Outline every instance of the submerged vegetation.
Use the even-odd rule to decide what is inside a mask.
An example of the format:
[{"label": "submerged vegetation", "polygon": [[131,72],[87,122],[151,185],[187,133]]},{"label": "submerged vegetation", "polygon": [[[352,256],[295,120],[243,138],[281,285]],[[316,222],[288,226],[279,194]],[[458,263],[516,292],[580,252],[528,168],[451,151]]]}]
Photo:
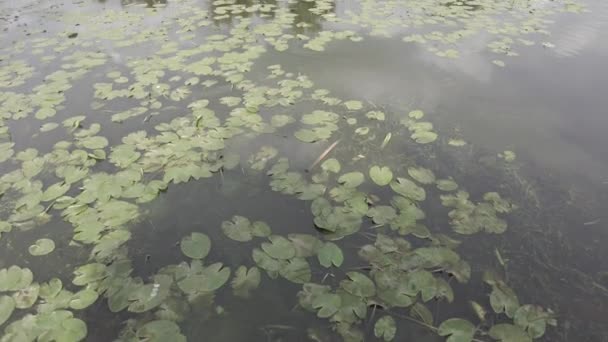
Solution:
[{"label": "submerged vegetation", "polygon": [[[0,85],[1,241],[3,251],[0,273],[0,341],[80,341],[94,329],[100,340],[140,341],[197,340],[202,321],[224,321],[239,329],[238,310],[249,305],[271,306],[272,301],[288,301],[286,312],[300,312],[298,325],[279,322],[257,326],[267,340],[287,340],[283,332],[313,341],[349,341],[442,338],[450,342],[492,341],[519,342],[540,339],[562,322],[553,304],[518,295],[518,283],[509,281],[508,263],[488,235],[509,234],[512,216],[539,209],[530,206],[535,191],[519,177],[516,153],[504,150],[485,171],[504,180],[517,178],[524,195],[498,182],[486,188],[468,189],[467,175],[481,175],[477,167],[449,168],[474,152],[464,138],[435,127],[432,114],[421,108],[372,103],[363,99],[341,98],[303,74],[264,61],[265,54],[298,51],[319,54],[334,40],[361,41],[375,36],[403,38],[400,44],[418,44],[439,57],[459,58],[458,44],[477,34],[491,34],[489,63],[509,67],[501,60],[517,56],[518,49],[537,44],[550,48],[542,36],[548,34],[551,14],[583,11],[582,5],[569,1],[553,1],[549,6],[531,1],[353,1],[341,7],[331,1],[219,1],[148,3],[148,7],[125,3],[124,9],[68,2],[61,12],[52,8],[23,34],[8,31],[14,42],[1,50]],[[208,216],[186,229],[155,228],[153,222],[164,215],[176,221],[189,187],[200,192],[194,200],[210,197]],[[499,269],[464,252],[480,235],[485,249],[497,257]],[[214,341],[251,339],[221,324],[201,333]],[[301,211],[286,222],[280,220],[283,202]],[[229,199],[231,210],[214,225],[212,215],[226,214],[216,196]],[[264,212],[247,210],[261,192]]]}]

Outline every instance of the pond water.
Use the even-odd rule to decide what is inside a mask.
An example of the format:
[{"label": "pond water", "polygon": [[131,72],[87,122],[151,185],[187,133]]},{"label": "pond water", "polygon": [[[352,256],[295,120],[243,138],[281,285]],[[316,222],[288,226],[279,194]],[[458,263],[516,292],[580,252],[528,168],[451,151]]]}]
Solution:
[{"label": "pond water", "polygon": [[429,0],[200,0],[0,1],[0,341],[447,341],[451,342],[608,341],[608,136],[607,57],[608,4],[595,0],[483,0],[467,1]]}]

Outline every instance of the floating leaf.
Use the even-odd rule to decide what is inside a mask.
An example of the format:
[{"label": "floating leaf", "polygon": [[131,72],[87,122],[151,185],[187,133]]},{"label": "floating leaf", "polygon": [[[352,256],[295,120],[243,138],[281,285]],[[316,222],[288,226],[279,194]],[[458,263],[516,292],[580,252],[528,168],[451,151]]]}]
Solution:
[{"label": "floating leaf", "polygon": [[233,240],[241,242],[249,241],[253,238],[251,228],[251,222],[246,218],[238,215],[232,217],[232,221],[226,221],[222,222],[222,230],[226,236]]},{"label": "floating leaf", "polygon": [[15,302],[13,298],[9,296],[3,295],[1,296],[0,297],[0,325],[4,324],[11,316],[15,308]]},{"label": "floating leaf", "polygon": [[211,246],[211,242],[208,236],[202,233],[197,232],[193,232],[190,236],[185,237],[181,240],[180,247],[183,254],[193,259],[202,259],[208,255]]},{"label": "floating leaf", "polygon": [[354,100],[350,100],[352,101],[347,101],[343,102],[343,105],[349,110],[358,110],[362,109],[363,105],[362,102]]},{"label": "floating leaf", "polygon": [[393,178],[393,174],[389,167],[385,167],[387,166],[381,167],[376,165],[371,167],[369,173],[370,177],[377,185],[382,186],[388,185],[392,180]]},{"label": "floating leaf", "polygon": [[74,294],[72,298],[69,303],[69,307],[75,310],[81,310],[86,308],[93,304],[98,298],[98,294],[95,290],[89,289],[84,289]]},{"label": "floating leaf", "polygon": [[267,254],[273,258],[278,259],[289,259],[295,256],[295,249],[292,243],[287,239],[281,236],[273,235],[268,238],[270,243],[266,242],[262,243],[261,247]]},{"label": "floating leaf", "polygon": [[26,288],[31,284],[33,279],[33,275],[30,269],[26,268],[21,268],[17,266],[13,265],[7,269],[0,269],[0,292],[7,291],[17,291]]},{"label": "floating leaf", "polygon": [[337,267],[339,267],[342,265],[344,258],[342,251],[337,245],[331,242],[326,242],[318,251],[318,259],[320,264],[325,267],[328,268],[332,266],[332,264]]},{"label": "floating leaf", "polygon": [[418,143],[423,144],[427,144],[435,141],[438,137],[436,133],[431,131],[423,130],[416,130],[411,136],[411,138],[415,140]]},{"label": "floating leaf", "polygon": [[330,158],[326,160],[321,164],[321,168],[325,171],[335,173],[339,173],[339,172],[341,168],[340,163],[337,159],[333,158]]},{"label": "floating leaf", "polygon": [[391,182],[390,185],[391,189],[396,192],[407,198],[417,201],[424,201],[426,197],[426,193],[424,189],[420,187],[410,180],[405,178],[397,178],[396,181]]},{"label": "floating leaf", "polygon": [[36,241],[33,245],[29,246],[28,250],[31,255],[36,256],[42,256],[46,255],[50,253],[55,249],[55,245],[54,241],[49,239],[44,238]]},{"label": "floating leaf", "polygon": [[367,113],[366,112],[366,117],[372,120],[384,121],[385,119],[385,115],[383,112],[379,111],[371,111]]},{"label": "floating leaf", "polygon": [[410,111],[408,115],[411,119],[417,120],[421,119],[424,115],[424,112],[421,110],[412,110],[414,111]]},{"label": "floating leaf", "polygon": [[546,325],[549,324],[555,325],[555,321],[552,313],[544,310],[539,306],[526,304],[520,307],[514,314],[514,323],[525,330],[531,338],[539,338],[544,335],[546,329]]},{"label": "floating leaf", "polygon": [[248,270],[245,266],[240,266],[236,271],[233,279],[231,284],[235,295],[240,297],[247,298],[249,297],[251,291],[259,286],[261,279],[261,275],[259,270],[257,267],[253,267]]},{"label": "floating leaf", "polygon": [[349,279],[341,281],[340,286],[346,291],[351,294],[355,296],[362,297],[371,297],[375,295],[376,291],[373,281],[363,274],[356,272],[348,272],[347,276]]},{"label": "floating leaf", "polygon": [[412,167],[408,168],[408,173],[412,178],[420,183],[425,184],[430,184],[435,182],[435,176],[431,170],[425,168],[419,167]]},{"label": "floating leaf", "polygon": [[442,191],[447,191],[445,192],[453,191],[458,189],[458,184],[452,180],[450,179],[439,179],[441,180],[437,180],[436,184],[438,189]]},{"label": "floating leaf", "polygon": [[517,326],[510,324],[499,324],[492,326],[489,332],[490,337],[491,337],[502,342],[532,342],[532,338],[521,328]]},{"label": "floating leaf", "polygon": [[374,334],[377,338],[381,338],[385,341],[392,341],[396,334],[396,329],[397,331],[395,320],[390,316],[386,315],[377,320],[374,327]]},{"label": "floating leaf", "polygon": [[474,336],[476,328],[473,324],[466,320],[458,318],[452,318],[442,322],[438,329],[437,333],[441,336],[449,336],[445,342],[471,342]]},{"label": "floating leaf", "polygon": [[147,323],[137,330],[136,334],[138,341],[159,342],[164,342],[168,341],[175,342],[187,342],[186,337],[180,333],[179,326],[174,322],[166,320],[155,320]]},{"label": "floating leaf", "polygon": [[15,303],[15,307],[21,309],[26,309],[31,307],[37,301],[39,293],[40,287],[38,283],[33,283],[26,287],[21,289],[13,293],[13,298]]},{"label": "floating leaf", "polygon": [[353,188],[357,187],[361,184],[362,184],[365,178],[363,174],[360,172],[350,172],[342,175],[338,178],[338,182],[342,184],[346,187]]},{"label": "floating leaf", "polygon": [[311,270],[309,265],[305,258],[295,258],[288,260],[286,264],[279,269],[279,274],[288,280],[295,283],[302,284],[309,282],[311,278]]},{"label": "floating leaf", "polygon": [[326,318],[330,317],[336,313],[339,309],[341,305],[341,297],[338,295],[330,293],[324,293],[316,296],[312,302],[312,307],[318,310],[316,315],[320,318]]}]

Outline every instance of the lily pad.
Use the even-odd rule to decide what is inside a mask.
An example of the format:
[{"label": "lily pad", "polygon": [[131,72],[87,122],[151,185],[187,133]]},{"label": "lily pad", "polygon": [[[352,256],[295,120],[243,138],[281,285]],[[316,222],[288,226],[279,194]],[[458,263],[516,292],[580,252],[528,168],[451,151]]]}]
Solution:
[{"label": "lily pad", "polygon": [[93,304],[97,300],[99,295],[95,290],[89,289],[84,289],[74,294],[69,303],[69,307],[75,310],[81,310],[86,308]]},{"label": "lily pad", "polygon": [[454,191],[458,189],[458,184],[452,180],[450,179],[439,179],[441,180],[437,180],[436,184],[438,189],[445,192]]},{"label": "lily pad", "polygon": [[292,243],[287,239],[281,236],[273,235],[268,238],[270,242],[266,242],[262,243],[261,247],[267,254],[273,258],[278,259],[289,259],[295,256],[295,249]]},{"label": "lily pad", "polygon": [[419,167],[411,167],[409,168],[408,169],[408,174],[415,180],[422,184],[430,184],[435,182],[435,176],[431,170],[425,168]]},{"label": "lily pad", "polygon": [[13,265],[7,269],[0,269],[0,292],[9,291],[16,291],[27,288],[32,283],[33,277],[33,273],[27,268],[21,268],[17,266]]},{"label": "lily pad", "polygon": [[48,254],[52,252],[55,248],[55,244],[53,240],[45,238],[41,239],[38,239],[33,245],[29,246],[28,250],[31,255],[36,256],[43,256]]},{"label": "lily pad", "polygon": [[330,317],[336,313],[339,309],[341,305],[341,297],[338,295],[330,293],[324,293],[316,296],[312,302],[312,307],[317,310],[317,316],[320,318],[326,318]]},{"label": "lily pad", "polygon": [[13,298],[9,296],[3,295],[4,296],[0,296],[0,326],[10,318],[14,310],[16,305],[14,300]]},{"label": "lily pad", "polygon": [[348,272],[347,275],[348,279],[341,281],[340,286],[347,292],[355,296],[364,298],[373,297],[376,293],[374,282],[364,274],[357,272]]},{"label": "lily pad", "polygon": [[421,187],[417,185],[412,181],[408,179],[404,178],[397,178],[396,180],[390,183],[390,187],[396,192],[401,195],[407,198],[417,201],[424,201],[426,198],[426,194],[425,190]]},{"label": "lily pad", "polygon": [[353,172],[346,173],[342,175],[338,178],[338,182],[349,188],[353,188],[357,187],[362,184],[365,178],[363,174],[360,172],[355,172],[357,171]]},{"label": "lily pad", "polygon": [[396,334],[396,330],[397,330],[395,321],[392,317],[387,315],[382,317],[376,321],[374,328],[374,334],[377,338],[381,338],[385,341],[392,341]]},{"label": "lily pad", "polygon": [[323,266],[327,268],[331,267],[333,265],[337,267],[340,267],[344,261],[344,257],[341,249],[335,244],[331,242],[326,242],[318,251],[318,257],[319,263]]},{"label": "lily pad", "polygon": [[371,167],[369,173],[370,177],[377,185],[382,186],[388,185],[392,180],[393,178],[393,174],[389,167],[384,166],[382,167],[376,165]]},{"label": "lily pad", "polygon": [[492,326],[489,332],[490,337],[491,337],[502,342],[531,342],[534,340],[520,327],[515,325],[509,324],[499,324]]},{"label": "lily pad", "polygon": [[279,274],[286,279],[292,282],[299,284],[304,284],[310,281],[311,277],[311,271],[310,266],[307,261],[303,258],[299,258],[295,257],[287,261],[279,270]]},{"label": "lily pad", "polygon": [[539,338],[544,335],[547,324],[556,325],[555,320],[551,312],[544,311],[542,307],[535,305],[531,305],[527,304],[520,307],[514,314],[514,323],[518,326],[523,328],[531,338]]},{"label": "lily pad", "polygon": [[253,237],[250,221],[246,218],[242,216],[233,216],[231,221],[226,221],[222,222],[222,230],[226,236],[233,240],[237,241],[242,242],[250,241]]},{"label": "lily pad", "polygon": [[341,168],[340,162],[336,159],[334,158],[330,158],[325,161],[321,164],[321,168],[325,171],[335,173],[339,173],[339,172]]},{"label": "lily pad", "polygon": [[15,307],[21,309],[26,309],[31,307],[37,301],[39,293],[40,287],[38,283],[33,283],[26,287],[21,289],[13,293],[13,298],[15,303]]},{"label": "lily pad", "polygon": [[185,237],[181,240],[180,247],[183,254],[193,259],[201,259],[205,258],[208,254],[210,250],[211,246],[211,242],[208,236],[202,233],[197,232],[193,232],[190,236]]},{"label": "lily pad", "polygon": [[155,320],[147,323],[137,330],[136,334],[138,341],[159,342],[164,342],[168,341],[177,342],[185,342],[187,341],[185,336],[181,334],[179,326],[174,322],[166,320]]},{"label": "lily pad", "polygon": [[441,336],[449,336],[445,342],[471,342],[474,336],[476,328],[473,324],[466,320],[458,318],[452,318],[442,322],[438,329],[438,334]]}]

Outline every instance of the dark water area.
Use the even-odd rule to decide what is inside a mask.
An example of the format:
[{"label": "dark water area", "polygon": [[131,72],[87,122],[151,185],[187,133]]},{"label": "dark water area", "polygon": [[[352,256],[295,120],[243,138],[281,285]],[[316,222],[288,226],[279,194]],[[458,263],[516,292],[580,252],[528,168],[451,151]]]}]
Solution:
[{"label": "dark water area", "polygon": [[604,31],[608,28],[608,4],[597,1],[339,1],[218,0],[214,1],[58,1],[0,1],[0,341],[453,341],[608,341],[608,133],[608,70],[604,66],[608,53]]}]

